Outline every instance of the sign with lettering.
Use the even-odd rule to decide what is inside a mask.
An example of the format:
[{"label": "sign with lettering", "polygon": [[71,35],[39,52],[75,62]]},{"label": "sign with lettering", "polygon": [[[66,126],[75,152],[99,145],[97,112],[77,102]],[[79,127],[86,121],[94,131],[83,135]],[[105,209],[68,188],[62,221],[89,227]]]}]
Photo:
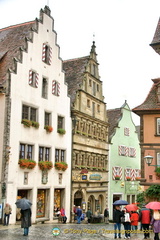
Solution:
[{"label": "sign with lettering", "polygon": [[101,180],[102,176],[99,174],[91,174],[89,178],[91,180]]}]

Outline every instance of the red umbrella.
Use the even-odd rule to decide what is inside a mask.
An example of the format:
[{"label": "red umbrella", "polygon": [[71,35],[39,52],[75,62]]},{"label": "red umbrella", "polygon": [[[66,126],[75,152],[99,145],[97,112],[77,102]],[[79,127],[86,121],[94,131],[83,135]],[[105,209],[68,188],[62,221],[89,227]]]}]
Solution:
[{"label": "red umbrella", "polygon": [[150,202],[146,205],[144,206],[147,208],[149,208],[155,210],[159,210],[160,208],[160,202]]},{"label": "red umbrella", "polygon": [[128,211],[137,211],[138,209],[137,205],[133,204],[128,204],[130,205],[126,205],[125,207],[127,210]]}]

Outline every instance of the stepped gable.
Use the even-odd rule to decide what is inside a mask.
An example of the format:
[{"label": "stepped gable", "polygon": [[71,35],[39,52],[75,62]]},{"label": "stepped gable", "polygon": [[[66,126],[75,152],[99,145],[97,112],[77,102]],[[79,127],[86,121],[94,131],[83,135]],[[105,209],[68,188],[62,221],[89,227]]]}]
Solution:
[{"label": "stepped gable", "polygon": [[87,56],[85,57],[77,58],[63,61],[63,68],[65,72],[65,79],[68,84],[68,92],[71,98],[71,103],[73,104],[75,100],[77,90],[81,88],[81,85],[83,81],[84,74],[86,70],[87,64],[89,60],[89,56]]},{"label": "stepped gable", "polygon": [[153,84],[144,102],[140,105],[132,109],[133,112],[139,115],[138,113],[140,113],[142,111],[155,110],[159,110],[160,108],[160,103],[158,102],[157,101],[157,87],[160,83],[160,78],[156,78],[158,79],[153,79],[152,78]]},{"label": "stepped gable", "polygon": [[29,22],[16,25],[7,27],[7,28],[0,29],[0,84],[2,84],[5,82],[8,69],[12,69],[15,72],[16,68],[14,64],[14,61],[22,61],[21,50],[23,51],[27,51],[27,46],[26,41],[28,41],[31,37],[31,30],[35,23],[35,21],[31,21],[33,22]]},{"label": "stepped gable", "polygon": [[122,114],[121,108],[117,108],[115,109],[109,109],[107,110],[107,114],[109,126],[108,131],[109,141],[110,141],[115,132],[115,129],[118,125],[120,118],[121,120]]}]

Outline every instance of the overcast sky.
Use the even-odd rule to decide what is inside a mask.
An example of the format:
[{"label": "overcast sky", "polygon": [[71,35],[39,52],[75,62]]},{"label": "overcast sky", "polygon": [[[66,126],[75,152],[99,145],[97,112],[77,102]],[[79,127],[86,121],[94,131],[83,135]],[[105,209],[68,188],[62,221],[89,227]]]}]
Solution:
[{"label": "overcast sky", "polygon": [[[33,20],[37,17],[38,19],[40,9],[47,5],[51,8],[51,14],[54,19],[54,28],[57,33],[57,42],[60,47],[60,55],[63,60],[89,55],[93,39],[95,41],[100,75],[103,82],[103,93],[108,109],[117,108],[121,107],[126,99],[131,109],[141,104],[145,99],[152,85],[151,79],[160,77],[160,57],[149,45],[153,38],[160,15],[160,0],[70,0],[0,0],[0,29],[8,26]],[[139,124],[139,118],[133,115],[133,119],[136,125]]]}]

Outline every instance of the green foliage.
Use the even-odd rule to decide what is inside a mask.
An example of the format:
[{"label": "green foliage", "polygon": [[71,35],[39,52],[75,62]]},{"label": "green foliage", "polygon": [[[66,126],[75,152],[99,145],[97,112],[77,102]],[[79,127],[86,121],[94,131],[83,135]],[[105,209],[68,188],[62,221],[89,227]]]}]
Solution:
[{"label": "green foliage", "polygon": [[59,128],[57,131],[58,133],[62,135],[66,133],[65,129]]},{"label": "green foliage", "polygon": [[142,207],[142,205],[145,201],[145,192],[144,192],[137,194],[137,203],[139,204],[136,204],[140,207]]},{"label": "green foliage", "polygon": [[156,200],[160,199],[160,185],[156,184],[155,185],[151,185],[145,192],[145,194],[147,198],[158,199]]}]

